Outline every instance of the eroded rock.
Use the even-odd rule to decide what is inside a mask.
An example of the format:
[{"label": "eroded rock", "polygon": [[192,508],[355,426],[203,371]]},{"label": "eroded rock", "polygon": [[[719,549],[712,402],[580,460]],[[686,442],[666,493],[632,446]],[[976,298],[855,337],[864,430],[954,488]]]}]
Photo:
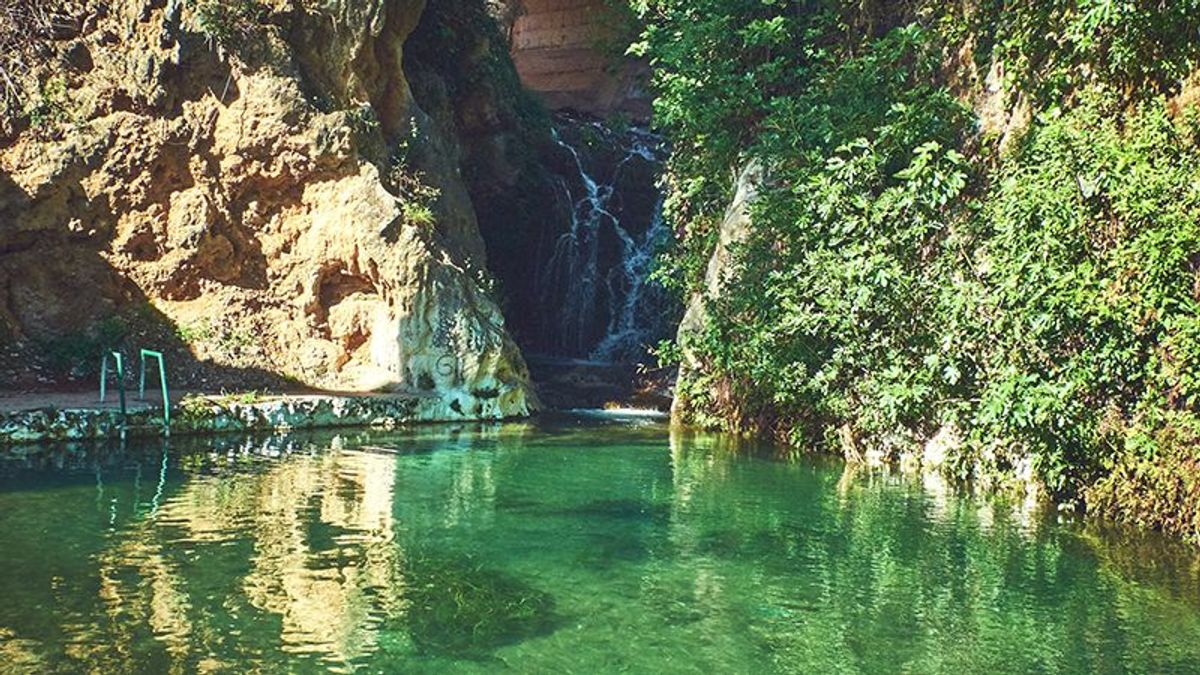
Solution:
[{"label": "eroded rock", "polygon": [[703,289],[691,297],[677,333],[677,343],[683,347],[683,357],[678,378],[677,394],[672,411],[674,415],[686,417],[689,400],[679,393],[686,390],[687,380],[698,372],[702,366],[687,347],[689,341],[706,329],[708,318],[706,304],[720,295],[732,262],[732,249],[749,235],[751,226],[751,207],[758,195],[763,181],[763,168],[759,162],[751,160],[739,175],[734,198],[725,212],[719,231],[718,241],[707,265]]},{"label": "eroded rock", "polygon": [[[161,325],[177,327],[182,344],[173,361],[195,360],[198,369],[180,375],[220,385],[222,368],[251,369],[289,376],[310,387],[349,391],[390,390],[428,393],[474,417],[525,415],[535,405],[523,359],[506,331],[499,309],[483,287],[483,246],[460,176],[442,171],[432,193],[450,196],[432,212],[446,217],[418,223],[392,186],[395,172],[416,171],[404,163],[404,146],[415,133],[428,145],[450,145],[414,103],[403,69],[403,43],[424,10],[423,0],[372,0],[324,3],[276,0],[261,3],[264,16],[227,44],[206,33],[192,3],[106,3],[108,12],[88,12],[83,33],[47,44],[76,64],[83,50],[91,55],[90,67],[56,71],[49,64],[32,76],[44,83],[61,77],[66,85],[51,119],[35,120],[0,142],[0,332],[31,346],[77,333],[115,313],[148,305]],[[162,334],[131,335],[128,341],[159,346]]]}]

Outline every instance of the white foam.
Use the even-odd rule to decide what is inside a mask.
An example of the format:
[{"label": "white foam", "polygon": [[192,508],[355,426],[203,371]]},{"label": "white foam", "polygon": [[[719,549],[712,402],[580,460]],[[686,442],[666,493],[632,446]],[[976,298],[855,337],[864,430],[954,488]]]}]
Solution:
[{"label": "white foam", "polygon": [[651,409],[627,408],[611,408],[607,409],[595,408],[575,408],[564,412],[576,415],[607,419],[637,419],[666,420],[670,417],[669,413]]}]

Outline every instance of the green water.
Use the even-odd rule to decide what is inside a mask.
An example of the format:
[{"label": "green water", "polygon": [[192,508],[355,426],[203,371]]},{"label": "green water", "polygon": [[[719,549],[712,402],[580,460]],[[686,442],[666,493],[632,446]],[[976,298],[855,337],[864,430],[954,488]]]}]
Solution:
[{"label": "green water", "polygon": [[951,672],[1200,672],[1200,563],[1191,549],[1148,536],[1106,532],[1044,516],[1022,504],[963,496],[938,482],[846,468],[838,462],[812,459],[783,462],[734,453],[729,438],[672,432],[659,423],[613,423],[561,417],[523,425],[424,429],[403,434],[208,440],[10,456],[0,464],[0,670],[19,672],[495,672]]}]

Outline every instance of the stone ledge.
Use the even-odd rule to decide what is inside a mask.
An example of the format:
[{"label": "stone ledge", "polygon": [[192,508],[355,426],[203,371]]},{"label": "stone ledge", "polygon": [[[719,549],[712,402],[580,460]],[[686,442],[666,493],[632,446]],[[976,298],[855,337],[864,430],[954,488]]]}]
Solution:
[{"label": "stone ledge", "polygon": [[[188,435],[348,427],[392,428],[414,423],[504,419],[503,406],[494,400],[476,399],[469,402],[471,409],[464,408],[457,398],[449,400],[437,395],[409,394],[371,394],[367,395],[343,395],[193,396],[172,405],[169,435]],[[0,412],[0,445],[156,436],[164,435],[161,406],[129,410],[123,425],[119,411],[108,408],[45,408]]]}]

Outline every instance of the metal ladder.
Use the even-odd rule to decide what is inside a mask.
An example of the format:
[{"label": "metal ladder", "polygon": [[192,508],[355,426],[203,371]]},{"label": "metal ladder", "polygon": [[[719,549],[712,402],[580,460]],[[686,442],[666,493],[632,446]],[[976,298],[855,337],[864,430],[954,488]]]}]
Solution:
[{"label": "metal ladder", "polygon": [[[164,434],[169,436],[170,412],[170,402],[168,385],[165,370],[165,361],[162,352],[145,349],[140,349],[139,390],[138,400],[145,401],[146,365],[147,359],[157,360],[158,366],[163,406],[163,420]],[[123,436],[125,431],[127,422],[127,412],[125,382],[125,373],[122,353],[115,351],[103,355],[100,380],[100,403],[106,400],[109,365],[110,356],[113,359],[120,401],[121,427]]]}]

